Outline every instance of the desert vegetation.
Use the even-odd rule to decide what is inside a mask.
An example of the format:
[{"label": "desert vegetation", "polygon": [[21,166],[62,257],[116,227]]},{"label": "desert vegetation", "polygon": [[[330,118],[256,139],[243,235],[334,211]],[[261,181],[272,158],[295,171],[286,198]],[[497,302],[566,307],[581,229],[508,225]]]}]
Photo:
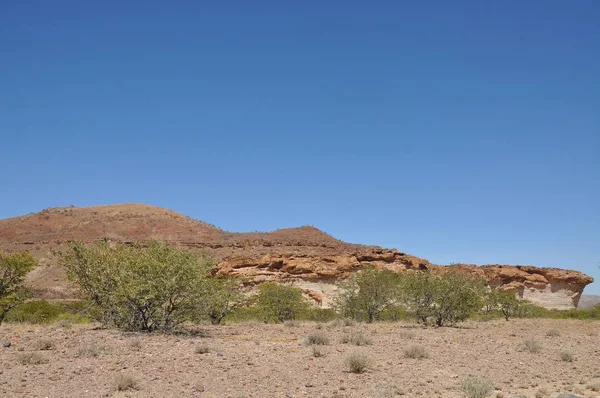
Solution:
[{"label": "desert vegetation", "polygon": [[30,254],[26,252],[11,254],[2,254],[0,251],[0,325],[8,313],[14,308],[24,301],[30,294],[23,284],[26,275],[37,265],[37,260]]},{"label": "desert vegetation", "polygon": [[[215,325],[253,320],[268,323],[282,323],[296,328],[300,321],[316,321],[322,323],[334,320],[347,326],[354,322],[367,323],[413,319],[423,325],[452,326],[471,318],[483,320],[537,317],[586,319],[600,319],[600,306],[585,310],[551,311],[517,299],[512,292],[499,289],[489,289],[482,280],[453,266],[447,267],[442,271],[410,271],[400,274],[368,266],[340,283],[332,308],[319,308],[306,299],[300,289],[294,286],[269,282],[261,284],[256,288],[256,294],[250,294],[243,280],[216,275],[214,271],[215,262],[210,256],[176,248],[166,243],[154,242],[124,244],[102,241],[90,244],[72,242],[56,253],[70,280],[80,291],[82,300],[56,303],[29,299],[31,295],[23,286],[24,277],[36,266],[36,260],[26,252],[0,256],[3,281],[0,285],[0,321],[37,323],[58,322],[64,326],[85,322],[95,321],[127,331],[169,332],[181,326],[209,322]],[[357,336],[347,335],[347,339],[356,340]]]},{"label": "desert vegetation", "polygon": [[[123,393],[134,397],[170,393],[171,380],[155,383],[161,376],[148,374],[169,369],[178,374],[190,372],[190,380],[202,379],[202,384],[185,381],[182,396],[213,390],[213,396],[224,396],[217,372],[234,370],[246,384],[234,385],[225,396],[242,391],[264,374],[293,369],[294,378],[308,377],[303,384],[291,383],[297,394],[342,396],[424,396],[469,397],[504,396],[505,390],[543,397],[562,390],[584,395],[600,388],[600,368],[593,365],[600,332],[596,323],[580,323],[600,318],[600,306],[587,310],[549,311],[517,299],[512,292],[489,289],[483,281],[452,266],[442,271],[411,271],[401,274],[369,267],[340,282],[334,308],[319,308],[311,303],[297,286],[268,282],[257,286],[254,292],[245,287],[245,281],[216,275],[213,258],[157,242],[124,244],[104,242],[89,244],[72,242],[58,253],[59,261],[82,296],[80,301],[52,302],[33,300],[22,284],[26,275],[37,263],[26,253],[0,257],[5,275],[13,274],[2,287],[4,354],[1,365],[10,382],[0,385],[0,393],[6,396],[24,387],[13,383],[21,366],[48,369],[71,367],[84,383],[91,383],[106,396]],[[555,367],[569,365],[568,370],[529,369],[519,365],[543,358]],[[266,394],[285,395],[289,383],[282,380]],[[52,391],[60,377],[50,372],[41,385]],[[404,380],[417,367],[424,369],[424,377]],[[569,381],[557,382],[566,375],[578,375],[581,387]],[[363,384],[360,379],[377,380],[384,373],[385,383]],[[83,369],[90,375],[103,374],[105,382],[87,378]],[[148,367],[144,358],[153,357],[158,365]],[[533,322],[522,318],[551,318]],[[472,374],[473,369],[485,370],[482,374]],[[463,328],[451,328],[461,323],[468,325]],[[546,381],[544,372],[553,373]]]}]

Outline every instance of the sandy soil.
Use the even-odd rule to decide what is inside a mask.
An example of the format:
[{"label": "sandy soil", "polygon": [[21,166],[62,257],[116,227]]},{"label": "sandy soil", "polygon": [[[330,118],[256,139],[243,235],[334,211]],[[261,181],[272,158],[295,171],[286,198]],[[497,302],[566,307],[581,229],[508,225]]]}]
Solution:
[{"label": "sandy soil", "polygon": [[[469,322],[460,328],[423,328],[407,323],[343,326],[306,323],[296,327],[280,325],[246,324],[204,328],[207,336],[132,334],[98,328],[93,325],[54,326],[0,325],[0,343],[11,341],[11,347],[0,349],[0,397],[386,397],[465,397],[460,388],[462,379],[470,375],[488,377],[497,389],[490,396],[507,398],[514,393],[529,397],[554,397],[560,392],[573,392],[583,397],[600,397],[600,323],[569,320],[518,320],[507,322],[498,320],[487,322]],[[360,375],[346,370],[345,358],[354,351],[364,353],[372,361],[369,369]],[[314,333],[325,334],[331,342],[324,347],[324,357],[314,357],[311,347],[305,344],[306,337]],[[364,346],[341,343],[343,335],[361,328],[373,344]],[[405,349],[413,345],[424,346],[429,356],[423,359],[405,358]],[[541,344],[541,353],[532,353],[523,348],[523,340],[532,338]],[[135,389],[118,390],[117,381],[129,377],[136,382]],[[575,361],[567,362],[560,359],[563,351],[571,352]],[[560,335],[548,336],[549,330],[558,330]],[[39,359],[47,363],[31,364]]]}]

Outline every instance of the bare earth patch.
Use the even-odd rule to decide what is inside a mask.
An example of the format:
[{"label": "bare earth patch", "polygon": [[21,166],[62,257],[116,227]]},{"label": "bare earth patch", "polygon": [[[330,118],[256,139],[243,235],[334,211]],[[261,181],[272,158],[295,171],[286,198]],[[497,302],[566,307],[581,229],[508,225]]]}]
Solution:
[{"label": "bare earth patch", "polygon": [[[10,348],[0,348],[0,397],[7,397],[360,397],[464,397],[460,383],[470,376],[489,379],[495,389],[490,396],[507,398],[514,393],[532,397],[541,390],[551,398],[562,392],[572,392],[584,397],[597,397],[600,387],[600,321],[544,320],[470,322],[459,328],[423,328],[407,323],[344,326],[336,325],[318,326],[312,323],[303,323],[294,328],[281,325],[247,324],[204,327],[207,336],[129,334],[113,330],[99,329],[92,325],[77,325],[69,329],[55,326],[7,325],[0,326],[0,343],[11,342]],[[316,333],[326,335],[330,344],[323,347],[327,355],[314,356],[312,347],[306,344],[306,336]],[[354,373],[348,370],[346,358],[356,352],[368,358],[369,366],[364,373]],[[339,342],[353,330],[360,330],[373,342],[369,345],[359,346]],[[428,354],[425,359],[406,358],[405,352],[409,346],[423,346]],[[539,353],[532,353],[522,348],[525,339],[535,339],[541,346]],[[43,357],[43,361],[23,361],[27,353]],[[39,351],[39,341],[51,342],[52,349]],[[560,359],[565,351],[572,355],[573,362]],[[547,336],[548,330],[558,330],[560,335]],[[198,347],[207,347],[201,355]]]}]

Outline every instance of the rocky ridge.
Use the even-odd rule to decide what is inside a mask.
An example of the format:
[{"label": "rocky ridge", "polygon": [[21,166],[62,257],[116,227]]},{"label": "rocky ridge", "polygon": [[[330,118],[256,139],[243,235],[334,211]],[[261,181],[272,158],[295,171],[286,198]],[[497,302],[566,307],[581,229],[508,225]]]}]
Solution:
[{"label": "rocky ridge", "polygon": [[[51,251],[70,240],[91,241],[105,239],[127,242],[141,240],[161,240],[194,250],[207,250],[218,259],[218,273],[244,276],[251,285],[267,281],[291,282],[302,289],[318,303],[328,306],[336,288],[335,282],[345,278],[368,264],[398,272],[414,269],[423,270],[437,266],[424,259],[392,249],[346,243],[310,226],[278,230],[266,233],[232,233],[164,208],[134,204],[104,206],[52,208],[24,216],[0,220],[0,250],[14,251],[29,250],[40,259],[41,266],[30,274],[27,282],[41,297],[49,299],[65,299],[73,296],[62,270],[57,266]],[[483,276],[491,286],[513,290],[521,297],[548,308],[565,309],[576,307],[585,286],[594,280],[590,277],[577,271],[527,266],[492,265],[460,265],[469,271]]]}]

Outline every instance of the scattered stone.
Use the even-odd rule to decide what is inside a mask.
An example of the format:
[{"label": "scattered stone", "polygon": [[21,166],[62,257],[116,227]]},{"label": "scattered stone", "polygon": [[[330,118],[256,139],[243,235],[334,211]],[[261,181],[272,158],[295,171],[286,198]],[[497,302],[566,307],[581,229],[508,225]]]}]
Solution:
[{"label": "scattered stone", "polygon": [[566,393],[561,393],[555,398],[582,398],[579,396],[574,394]]},{"label": "scattered stone", "polygon": [[11,346],[11,342],[7,341],[9,342],[4,342],[3,345],[4,348],[9,348]]}]

